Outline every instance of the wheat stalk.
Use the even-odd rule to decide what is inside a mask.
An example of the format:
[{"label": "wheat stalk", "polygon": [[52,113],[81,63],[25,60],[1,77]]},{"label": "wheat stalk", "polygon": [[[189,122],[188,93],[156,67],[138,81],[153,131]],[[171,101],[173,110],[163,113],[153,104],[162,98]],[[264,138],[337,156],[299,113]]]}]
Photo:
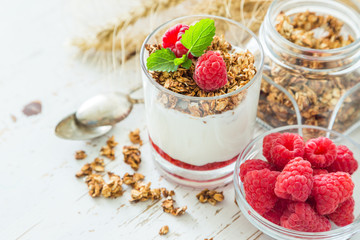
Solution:
[{"label": "wheat stalk", "polygon": [[[242,23],[255,32],[259,29],[260,25],[268,7],[272,0],[204,0],[192,2],[181,0],[152,0],[148,1],[143,1],[141,7],[137,7],[130,11],[124,16],[119,19],[115,23],[105,27],[97,33],[93,39],[85,38],[77,38],[72,41],[72,45],[76,46],[80,50],[79,54],[84,59],[93,61],[97,66],[101,65],[106,66],[111,62],[115,70],[117,62],[123,63],[137,54],[140,48],[141,44],[149,33],[149,29],[145,31],[139,29],[135,29],[134,25],[141,19],[145,19],[152,23],[172,7],[184,2],[186,2],[180,6],[184,7],[182,15],[187,14],[207,14],[221,16],[233,19]],[[121,55],[116,56],[117,52]]]},{"label": "wheat stalk", "polygon": [[[146,17],[155,12],[162,11],[167,9],[180,3],[185,0],[150,0],[148,1],[143,1],[141,6],[135,8],[130,11],[119,19],[113,24],[106,27],[96,34],[96,38],[91,40],[86,38],[77,38],[72,41],[72,44],[80,49],[80,51],[85,52],[91,49],[98,51],[112,51],[113,48],[119,49],[121,43],[117,42],[113,46],[113,40],[118,34],[122,30],[132,25],[142,18]],[[129,43],[134,39],[128,39],[124,42]],[[129,51],[132,53],[135,51]]]}]

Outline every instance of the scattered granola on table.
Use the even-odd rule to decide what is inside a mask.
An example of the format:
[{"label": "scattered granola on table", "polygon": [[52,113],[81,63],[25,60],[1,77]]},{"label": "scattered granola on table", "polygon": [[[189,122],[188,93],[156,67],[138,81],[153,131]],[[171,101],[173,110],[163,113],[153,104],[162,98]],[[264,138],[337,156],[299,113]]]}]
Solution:
[{"label": "scattered granola on table", "polygon": [[124,146],[123,148],[124,162],[130,165],[133,170],[137,171],[141,162],[141,153],[138,146]]},{"label": "scattered granola on table", "polygon": [[204,190],[197,194],[196,196],[199,201],[199,202],[204,203],[208,202],[209,203],[212,205],[216,205],[218,201],[219,202],[220,202],[224,200],[224,197],[223,192],[218,192],[214,190],[212,190],[204,189]]},{"label": "scattered granola on table", "polygon": [[107,143],[107,147],[108,146],[111,148],[113,148],[117,146],[118,144],[118,142],[116,142],[114,136],[113,136],[109,138],[106,143]]},{"label": "scattered granola on table", "polygon": [[107,145],[103,146],[100,151],[101,156],[104,156],[112,160],[115,160],[115,149],[114,149],[118,143],[115,141],[114,136],[111,137],[106,141]]},{"label": "scattered granola on table", "polygon": [[119,197],[123,195],[122,182],[121,177],[111,172],[108,172],[108,174],[110,181],[103,186],[101,194],[105,197],[108,198],[115,198]]},{"label": "scattered granola on table", "polygon": [[187,209],[187,206],[179,207],[175,208],[174,206],[175,200],[171,197],[173,196],[168,196],[162,203],[163,211],[171,214],[175,216],[179,216],[184,214]]},{"label": "scattered granola on table", "polygon": [[161,228],[159,232],[159,235],[166,235],[169,231],[169,227],[166,225],[162,227]]},{"label": "scattered granola on table", "polygon": [[175,193],[173,190],[170,190],[170,191],[165,188],[161,188],[161,190],[160,188],[161,192],[165,198],[169,197],[170,195],[170,197],[176,194]]},{"label": "scattered granola on table", "polygon": [[81,169],[81,170],[77,172],[75,176],[78,177],[86,176],[92,174],[92,168],[90,164],[88,163],[86,163]]},{"label": "scattered granola on table", "polygon": [[102,147],[100,151],[100,155],[103,156],[104,156],[112,160],[115,160],[115,150],[107,145],[106,145]]},{"label": "scattered granola on table", "polygon": [[78,150],[80,151],[76,151],[75,155],[75,159],[78,160],[82,160],[86,158],[87,156],[86,152],[82,150]]},{"label": "scattered granola on table", "polygon": [[140,181],[144,179],[145,178],[144,175],[143,175],[139,173],[135,173],[131,175],[129,173],[125,173],[122,180],[123,180],[123,183],[127,185],[131,185],[133,188],[135,184]]},{"label": "scattered granola on table", "polygon": [[143,143],[140,137],[140,131],[138,127],[137,129],[134,129],[136,130],[130,132],[129,134],[129,138],[132,143],[135,144],[139,144],[141,146]]},{"label": "scattered granola on table", "polygon": [[[328,127],[329,121],[337,103],[346,92],[360,81],[360,73],[355,70],[342,73],[336,69],[351,63],[349,59],[333,61],[326,61],[322,59],[329,53],[313,51],[311,56],[320,60],[310,60],[281,52],[277,53],[287,67],[278,64],[270,59],[265,60],[269,68],[264,68],[263,75],[284,88],[295,99],[300,111],[302,124]],[[318,15],[313,12],[307,11],[288,16],[281,11],[277,18],[276,30],[286,39],[299,46],[315,49],[326,50],[338,48],[346,46],[355,41],[351,35],[343,36],[342,32],[344,23],[340,20],[330,15]],[[273,127],[297,124],[297,120],[292,102],[284,93],[268,82],[263,81],[261,88],[258,111],[258,117]],[[347,97],[337,116],[333,129],[338,131],[343,132],[360,119],[360,106],[356,103],[360,102],[360,94],[359,91]],[[328,70],[334,69],[329,75]]]},{"label": "scattered granola on table", "polygon": [[[130,202],[136,202],[134,203],[141,201],[146,201],[150,199],[155,200],[159,198],[157,198],[158,194],[154,190],[150,188],[151,184],[151,182],[150,182],[146,184],[138,183],[139,182],[135,183],[134,187],[131,191],[131,197]],[[155,194],[156,196],[152,195]]]},{"label": "scattered granola on table", "polygon": [[88,176],[85,181],[87,183],[89,192],[89,195],[94,198],[95,197],[99,197],[101,194],[102,189],[105,182],[104,181],[101,175],[97,174],[92,174]]},{"label": "scattered granola on table", "polygon": [[93,162],[90,165],[92,170],[93,170],[97,172],[103,172],[105,168],[105,166],[104,159],[99,158],[95,158]]}]

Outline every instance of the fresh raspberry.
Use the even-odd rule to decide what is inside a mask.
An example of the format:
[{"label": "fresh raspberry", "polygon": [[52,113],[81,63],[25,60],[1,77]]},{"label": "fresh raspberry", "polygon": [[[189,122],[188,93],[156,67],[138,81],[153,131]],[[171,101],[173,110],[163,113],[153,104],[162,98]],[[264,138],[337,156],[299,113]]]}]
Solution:
[{"label": "fresh raspberry", "polygon": [[324,168],[330,166],[334,161],[336,157],[336,145],[329,139],[325,137],[318,137],[320,138],[312,139],[308,140],[305,144],[305,149],[304,158],[310,162],[314,168]]},{"label": "fresh raspberry", "polygon": [[358,167],[358,163],[354,157],[352,151],[347,148],[347,147],[343,145],[340,145],[336,147],[337,152],[337,156],[335,160],[327,169],[331,172],[335,172],[340,171],[349,173],[350,175],[354,173],[357,169]]},{"label": "fresh raspberry", "polygon": [[327,174],[329,172],[325,169],[319,169],[315,168],[317,169],[313,169],[313,173],[314,177],[316,175],[324,174]]},{"label": "fresh raspberry", "polygon": [[349,174],[344,172],[335,172],[337,173],[332,173],[316,175],[314,177],[313,187],[312,194],[316,202],[316,208],[319,214],[324,215],[329,214],[334,212],[338,206],[340,204],[345,201],[353,195],[354,184]]},{"label": "fresh raspberry", "polygon": [[288,201],[283,199],[279,199],[275,205],[274,208],[267,212],[262,215],[264,218],[278,225],[280,225],[280,219],[284,212],[287,208]]},{"label": "fresh raspberry", "polygon": [[281,133],[271,133],[264,137],[263,142],[263,155],[268,161],[268,162],[272,163],[272,161],[270,151],[272,147],[275,140],[280,136],[281,136]]},{"label": "fresh raspberry", "polygon": [[300,202],[290,203],[282,216],[280,220],[281,226],[290,229],[307,232],[319,232],[328,231],[331,229],[331,225],[329,221],[326,217],[320,215],[314,211],[314,210],[309,204]]},{"label": "fresh raspberry", "polygon": [[284,168],[278,177],[275,186],[275,194],[279,197],[285,199],[289,199],[295,201],[305,202],[310,194],[313,186],[313,170],[310,163],[300,157],[297,157],[289,162]]},{"label": "fresh raspberry", "polygon": [[198,86],[205,91],[213,91],[218,89],[224,86],[227,82],[227,72],[226,65],[222,57],[219,52],[209,51],[199,57],[196,63],[195,70],[193,77]]},{"label": "fresh raspberry", "polygon": [[[166,31],[162,38],[162,44],[164,48],[169,48],[176,56],[177,57],[181,57],[188,52],[188,48],[184,47],[180,40],[185,31],[189,29],[189,26],[182,24],[177,24]],[[190,54],[189,55],[189,59],[190,58],[194,57]]]},{"label": "fresh raspberry", "polygon": [[291,133],[284,133],[276,139],[273,144],[271,151],[270,150],[272,160],[275,165],[280,168],[282,168],[291,160],[297,157],[303,157],[304,153],[304,143],[302,137],[297,134]]},{"label": "fresh raspberry", "polygon": [[255,170],[267,169],[271,170],[275,170],[272,166],[272,165],[267,162],[264,161],[259,159],[253,159],[249,160],[246,160],[240,167],[240,176],[242,183],[244,180],[244,178],[248,171],[249,172]]},{"label": "fresh raspberry", "polygon": [[249,172],[245,175],[244,181],[243,183],[247,201],[253,208],[256,211],[261,215],[273,208],[278,200],[274,192],[274,190],[276,179],[280,172],[275,171],[271,171],[268,169],[263,169],[261,170],[256,170]]},{"label": "fresh raspberry", "polygon": [[328,215],[329,219],[334,222],[337,226],[345,226],[352,223],[354,220],[354,212],[355,202],[353,198],[352,197],[350,198],[341,204],[339,206],[336,210],[336,211]]}]

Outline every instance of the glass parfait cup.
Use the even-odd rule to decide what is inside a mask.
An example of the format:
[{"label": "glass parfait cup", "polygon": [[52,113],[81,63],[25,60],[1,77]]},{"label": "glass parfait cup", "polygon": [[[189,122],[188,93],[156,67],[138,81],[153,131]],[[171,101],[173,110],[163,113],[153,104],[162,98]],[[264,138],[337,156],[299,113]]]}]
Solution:
[{"label": "glass parfait cup", "polygon": [[[147,37],[142,46],[140,56],[141,63],[147,126],[154,161],[160,173],[168,179],[184,185],[195,187],[211,187],[225,184],[231,180],[235,162],[242,148],[246,146],[247,142],[252,139],[259,96],[263,64],[263,51],[259,41],[255,34],[237,22],[221,17],[206,15],[191,16],[181,17],[165,23],[157,28]],[[254,55],[255,65],[257,71],[253,78],[245,85],[235,91],[223,95],[207,97],[198,97],[183,95],[180,88],[175,92],[165,88],[154,80],[146,67],[146,60],[149,55],[145,48],[147,44],[161,43],[161,38],[167,29],[179,23],[191,25],[204,18],[214,19],[217,36],[221,35],[237,50],[248,50]]]}]

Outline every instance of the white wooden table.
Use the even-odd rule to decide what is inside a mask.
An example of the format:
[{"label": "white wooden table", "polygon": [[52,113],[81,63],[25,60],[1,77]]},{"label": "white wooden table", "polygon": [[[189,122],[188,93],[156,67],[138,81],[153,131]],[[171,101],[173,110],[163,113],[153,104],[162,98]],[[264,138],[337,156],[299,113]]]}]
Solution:
[{"label": "white wooden table", "polygon": [[[198,191],[172,184],[163,179],[155,170],[151,160],[149,144],[147,140],[143,105],[136,106],[129,117],[118,125],[106,136],[90,142],[61,140],[54,135],[54,127],[61,118],[75,110],[82,102],[97,93],[121,89],[125,91],[140,83],[139,67],[136,58],[113,73],[101,71],[72,58],[64,42],[73,36],[78,22],[85,19],[96,20],[101,14],[101,7],[94,19],[75,14],[79,9],[87,4],[93,4],[93,13],[102,1],[70,1],[22,0],[20,1],[9,1],[0,8],[0,24],[2,33],[0,43],[0,151],[1,155],[0,174],[0,239],[149,239],[202,239],[212,237],[216,240],[225,239],[270,239],[250,224],[239,210],[234,203],[234,193],[232,184],[220,189],[224,191],[225,200],[216,206],[199,203],[195,196]],[[162,211],[161,202],[146,202],[134,204],[129,203],[130,189],[125,187],[126,191],[122,197],[116,199],[92,198],[88,195],[86,183],[74,176],[84,163],[92,161],[98,154],[100,148],[109,136],[114,135],[119,144],[117,148],[117,159],[113,161],[106,160],[106,170],[122,175],[133,170],[123,162],[121,151],[122,146],[130,143],[127,136],[129,131],[137,128],[142,129],[142,138],[145,142],[141,149],[143,161],[139,170],[154,187],[165,187],[176,191],[175,200],[179,206],[188,205],[187,214],[180,217],[175,217]],[[43,109],[41,114],[29,118],[22,113],[24,105],[35,100],[41,101]],[[78,161],[74,159],[74,151],[83,149],[90,155],[86,160]],[[171,231],[165,236],[159,236],[158,231],[164,225],[169,225]],[[124,11],[133,3],[124,1],[124,8],[116,11]],[[352,135],[360,140],[360,131]]]}]

